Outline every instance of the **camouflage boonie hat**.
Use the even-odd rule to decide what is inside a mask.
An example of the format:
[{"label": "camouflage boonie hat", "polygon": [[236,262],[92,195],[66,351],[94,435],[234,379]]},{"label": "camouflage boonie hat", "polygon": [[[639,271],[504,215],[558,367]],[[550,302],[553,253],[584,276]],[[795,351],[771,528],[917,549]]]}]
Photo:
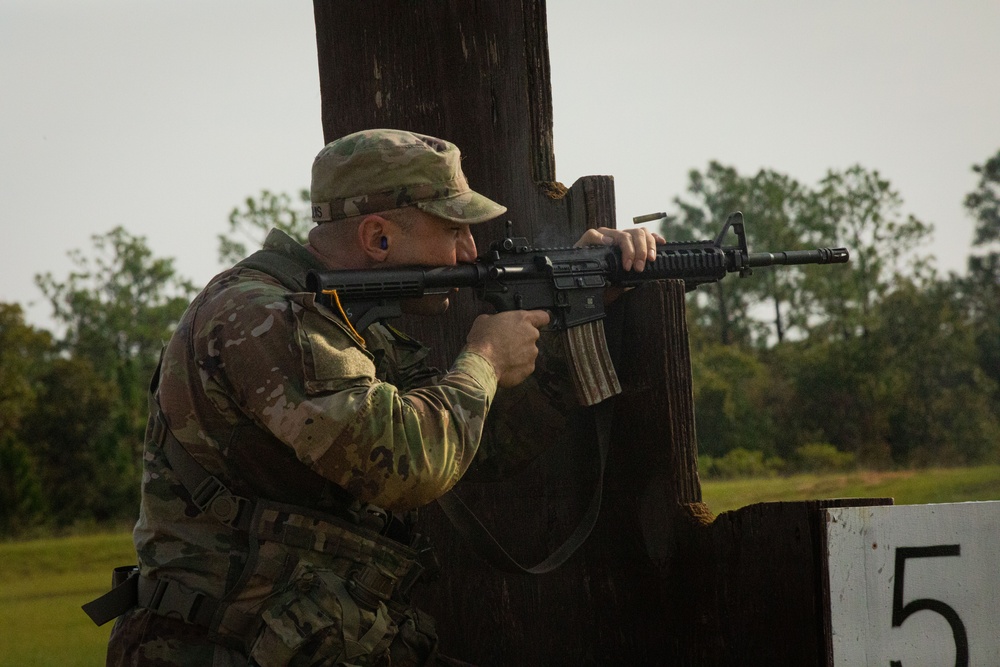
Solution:
[{"label": "camouflage boonie hat", "polygon": [[413,205],[428,213],[454,222],[477,223],[493,219],[507,211],[505,207],[470,189],[461,167],[460,151],[454,144],[430,136],[392,129],[371,129],[345,136],[326,145],[317,156],[313,164],[311,194],[313,220],[318,223],[340,220],[354,216],[381,212]]}]

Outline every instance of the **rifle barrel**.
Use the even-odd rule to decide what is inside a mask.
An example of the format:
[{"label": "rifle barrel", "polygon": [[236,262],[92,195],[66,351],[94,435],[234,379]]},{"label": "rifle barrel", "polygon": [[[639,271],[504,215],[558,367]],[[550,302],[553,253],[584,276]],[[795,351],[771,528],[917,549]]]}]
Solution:
[{"label": "rifle barrel", "polygon": [[747,257],[747,265],[751,267],[763,267],[777,265],[824,264],[846,263],[850,260],[847,248],[839,248],[821,248],[814,250],[809,250],[772,252],[759,252],[749,253]]}]

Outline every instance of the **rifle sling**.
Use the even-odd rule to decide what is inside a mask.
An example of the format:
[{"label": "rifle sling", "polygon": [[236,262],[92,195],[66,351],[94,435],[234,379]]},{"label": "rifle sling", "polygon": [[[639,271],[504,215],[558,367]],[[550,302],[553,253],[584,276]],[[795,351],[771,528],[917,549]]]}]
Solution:
[{"label": "rifle sling", "polygon": [[538,564],[531,566],[524,566],[510,555],[454,491],[437,499],[438,504],[457,531],[472,546],[475,551],[493,567],[503,572],[537,575],[549,573],[565,563],[587,539],[595,526],[600,512],[605,465],[609,447],[613,412],[611,401],[604,401],[594,407],[593,411],[597,437],[599,460],[599,471],[595,489],[588,508],[576,528],[564,543]]}]

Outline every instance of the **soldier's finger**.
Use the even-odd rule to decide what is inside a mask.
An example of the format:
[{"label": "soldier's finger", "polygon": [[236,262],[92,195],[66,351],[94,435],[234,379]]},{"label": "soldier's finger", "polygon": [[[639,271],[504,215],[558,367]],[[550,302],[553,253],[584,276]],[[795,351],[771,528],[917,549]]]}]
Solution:
[{"label": "soldier's finger", "polygon": [[551,317],[549,312],[545,310],[532,310],[530,311],[525,311],[527,320],[531,325],[537,329],[540,329],[550,323]]},{"label": "soldier's finger", "polygon": [[631,235],[627,233],[620,233],[616,238],[616,243],[619,247],[621,251],[622,265],[623,269],[627,271],[632,269],[637,258],[635,243]]}]

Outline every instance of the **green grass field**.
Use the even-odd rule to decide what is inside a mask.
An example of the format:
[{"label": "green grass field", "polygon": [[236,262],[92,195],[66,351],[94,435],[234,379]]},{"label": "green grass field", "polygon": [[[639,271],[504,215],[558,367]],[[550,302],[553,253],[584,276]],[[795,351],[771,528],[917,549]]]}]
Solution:
[{"label": "green grass field", "polygon": [[892,497],[896,505],[993,500],[1000,500],[1000,465],[967,468],[936,468],[917,471],[877,472],[865,471],[819,474],[804,474],[763,479],[747,479],[712,481],[702,481],[703,500],[715,514],[760,502],[841,498]]},{"label": "green grass field", "polygon": [[[81,610],[79,606],[108,590],[111,568],[134,561],[130,534],[122,532],[18,542],[0,543],[0,667],[62,667],[103,665],[105,646],[111,625],[96,628]],[[806,475],[748,480],[707,481],[702,484],[705,501],[715,514],[758,502],[850,497],[894,497],[896,505],[1000,499],[1000,465],[984,467],[885,473],[866,472]]]},{"label": "green grass field", "polygon": [[88,666],[103,665],[105,648],[111,625],[97,628],[79,607],[109,589],[112,567],[132,563],[135,559],[130,533],[120,532],[0,544],[0,664],[4,667],[62,666]]}]

